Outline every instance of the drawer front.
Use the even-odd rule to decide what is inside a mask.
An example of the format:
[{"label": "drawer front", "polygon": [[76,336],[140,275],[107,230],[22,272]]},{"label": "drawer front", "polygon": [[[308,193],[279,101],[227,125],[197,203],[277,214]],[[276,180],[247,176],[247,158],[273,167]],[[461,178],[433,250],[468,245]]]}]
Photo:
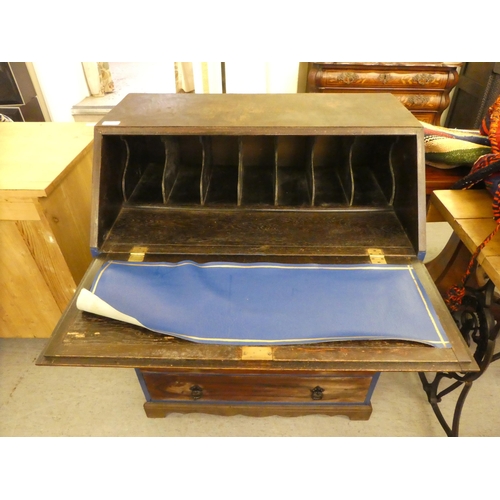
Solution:
[{"label": "drawer front", "polygon": [[376,374],[341,374],[334,376],[307,376],[267,374],[263,375],[244,374],[192,373],[194,374],[157,372],[140,370],[144,383],[152,401],[177,401],[226,402],[297,403],[364,403],[368,399],[372,382]]},{"label": "drawer front", "polygon": [[[408,90],[394,90],[388,89],[385,91],[395,96],[405,107],[411,111],[443,111],[449,105],[449,95],[439,92],[430,91],[420,92]],[[326,89],[324,93],[356,93],[360,92],[360,89],[346,89],[342,90],[334,89]],[[371,89],[362,91],[366,93],[380,93],[380,90],[375,90]]]},{"label": "drawer front", "polygon": [[437,92],[423,92],[421,93],[417,92],[413,93],[409,92],[403,92],[393,91],[392,94],[399,99],[404,106],[411,111],[419,111],[444,110],[447,106],[449,102],[448,96]]},{"label": "drawer front", "polygon": [[320,70],[316,75],[315,80],[318,87],[331,88],[337,88],[354,87],[359,89],[372,88],[382,89],[385,88],[389,90],[394,89],[408,88],[417,89],[448,89],[456,84],[454,76],[447,71],[439,72],[405,71],[387,71],[357,70],[345,68],[338,69],[330,69]]}]

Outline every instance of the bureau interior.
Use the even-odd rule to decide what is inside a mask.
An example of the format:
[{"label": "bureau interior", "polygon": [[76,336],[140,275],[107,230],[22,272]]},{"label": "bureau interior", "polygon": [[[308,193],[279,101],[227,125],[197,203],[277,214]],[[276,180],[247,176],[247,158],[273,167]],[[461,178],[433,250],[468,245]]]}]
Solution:
[{"label": "bureau interior", "polygon": [[[203,135],[104,135],[102,139],[99,172],[100,176],[99,197],[99,245],[120,216],[129,217],[137,211],[149,211],[152,217],[162,218],[161,210],[173,217],[178,210],[203,209],[216,216],[218,210],[250,211],[255,210],[280,211],[340,213],[362,213],[365,220],[367,212],[391,213],[396,217],[414,248],[418,248],[417,209],[417,154],[416,135]],[[124,221],[117,226],[125,228]]]}]

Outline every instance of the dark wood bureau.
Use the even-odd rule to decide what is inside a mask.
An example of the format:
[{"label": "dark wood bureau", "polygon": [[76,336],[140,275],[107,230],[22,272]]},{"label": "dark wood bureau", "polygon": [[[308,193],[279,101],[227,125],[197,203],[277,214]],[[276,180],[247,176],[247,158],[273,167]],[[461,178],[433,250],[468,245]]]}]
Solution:
[{"label": "dark wood bureau", "polygon": [[431,63],[427,62],[417,63],[400,62],[396,63],[342,62],[313,62],[309,64],[307,91],[323,93],[350,92],[389,92],[396,96],[404,106],[412,112],[419,120],[436,125],[440,125],[441,115],[450,103],[449,94],[458,82],[458,69],[461,63]]},{"label": "dark wood bureau", "polygon": [[[130,94],[95,127],[92,223],[90,243],[95,258],[37,364],[48,366],[88,366],[135,368],[146,398],[145,409],[148,417],[160,417],[172,412],[290,416],[320,413],[367,420],[371,413],[371,396],[380,371],[477,371],[477,366],[421,260],[425,249],[425,206],[422,126],[392,95],[303,95],[164,95]],[[390,268],[401,265],[422,283],[421,293],[426,295],[449,342],[439,348],[403,339],[349,340],[356,317],[342,310],[348,320],[345,340],[310,343],[274,344],[268,339],[261,345],[216,342],[198,343],[80,310],[76,298],[83,289],[90,290],[95,277],[112,261],[122,265],[195,262],[196,267],[209,261],[243,267],[247,263],[293,266],[345,265],[351,270],[360,263],[373,270],[376,264]],[[388,316],[371,312],[364,315],[384,332]],[[191,295],[203,302],[206,288],[200,287]],[[404,333],[411,325],[396,321],[397,330]],[[380,282],[370,283],[374,294],[380,293]],[[388,307],[397,319],[402,311]],[[310,320],[309,309],[300,318]],[[307,295],[312,293],[311,286],[304,286]],[[366,312],[373,296],[362,307]],[[136,302],[145,301],[139,292]]]}]

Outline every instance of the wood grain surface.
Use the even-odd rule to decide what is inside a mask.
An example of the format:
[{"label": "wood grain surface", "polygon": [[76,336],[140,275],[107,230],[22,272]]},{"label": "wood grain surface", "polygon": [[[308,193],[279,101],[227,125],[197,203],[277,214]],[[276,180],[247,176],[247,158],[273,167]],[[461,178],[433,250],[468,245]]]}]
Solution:
[{"label": "wood grain surface", "polygon": [[81,123],[6,123],[0,125],[0,218],[2,251],[0,255],[0,291],[3,313],[0,319],[0,337],[49,337],[62,313],[72,298],[77,285],[91,261],[89,248],[92,151],[93,128]]}]

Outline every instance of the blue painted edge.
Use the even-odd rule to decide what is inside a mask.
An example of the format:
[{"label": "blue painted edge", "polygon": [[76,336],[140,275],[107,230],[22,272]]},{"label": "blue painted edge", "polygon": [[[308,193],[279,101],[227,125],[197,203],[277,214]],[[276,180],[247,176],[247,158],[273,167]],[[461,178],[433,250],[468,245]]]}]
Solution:
[{"label": "blue painted edge", "polygon": [[90,247],[90,251],[93,258],[97,258],[100,254],[100,251],[95,247]]},{"label": "blue painted edge", "polygon": [[417,257],[420,261],[424,261],[424,259],[426,255],[426,251],[420,251],[417,256]]},{"label": "blue painted edge", "polygon": [[142,374],[139,369],[135,368],[135,371],[141,387],[142,389],[147,402],[152,402],[152,399],[147,388],[144,378]]},{"label": "blue painted edge", "polygon": [[380,372],[376,372],[373,377],[365,400],[365,404],[371,404],[371,398],[375,389],[375,387],[377,383],[380,376]]}]

